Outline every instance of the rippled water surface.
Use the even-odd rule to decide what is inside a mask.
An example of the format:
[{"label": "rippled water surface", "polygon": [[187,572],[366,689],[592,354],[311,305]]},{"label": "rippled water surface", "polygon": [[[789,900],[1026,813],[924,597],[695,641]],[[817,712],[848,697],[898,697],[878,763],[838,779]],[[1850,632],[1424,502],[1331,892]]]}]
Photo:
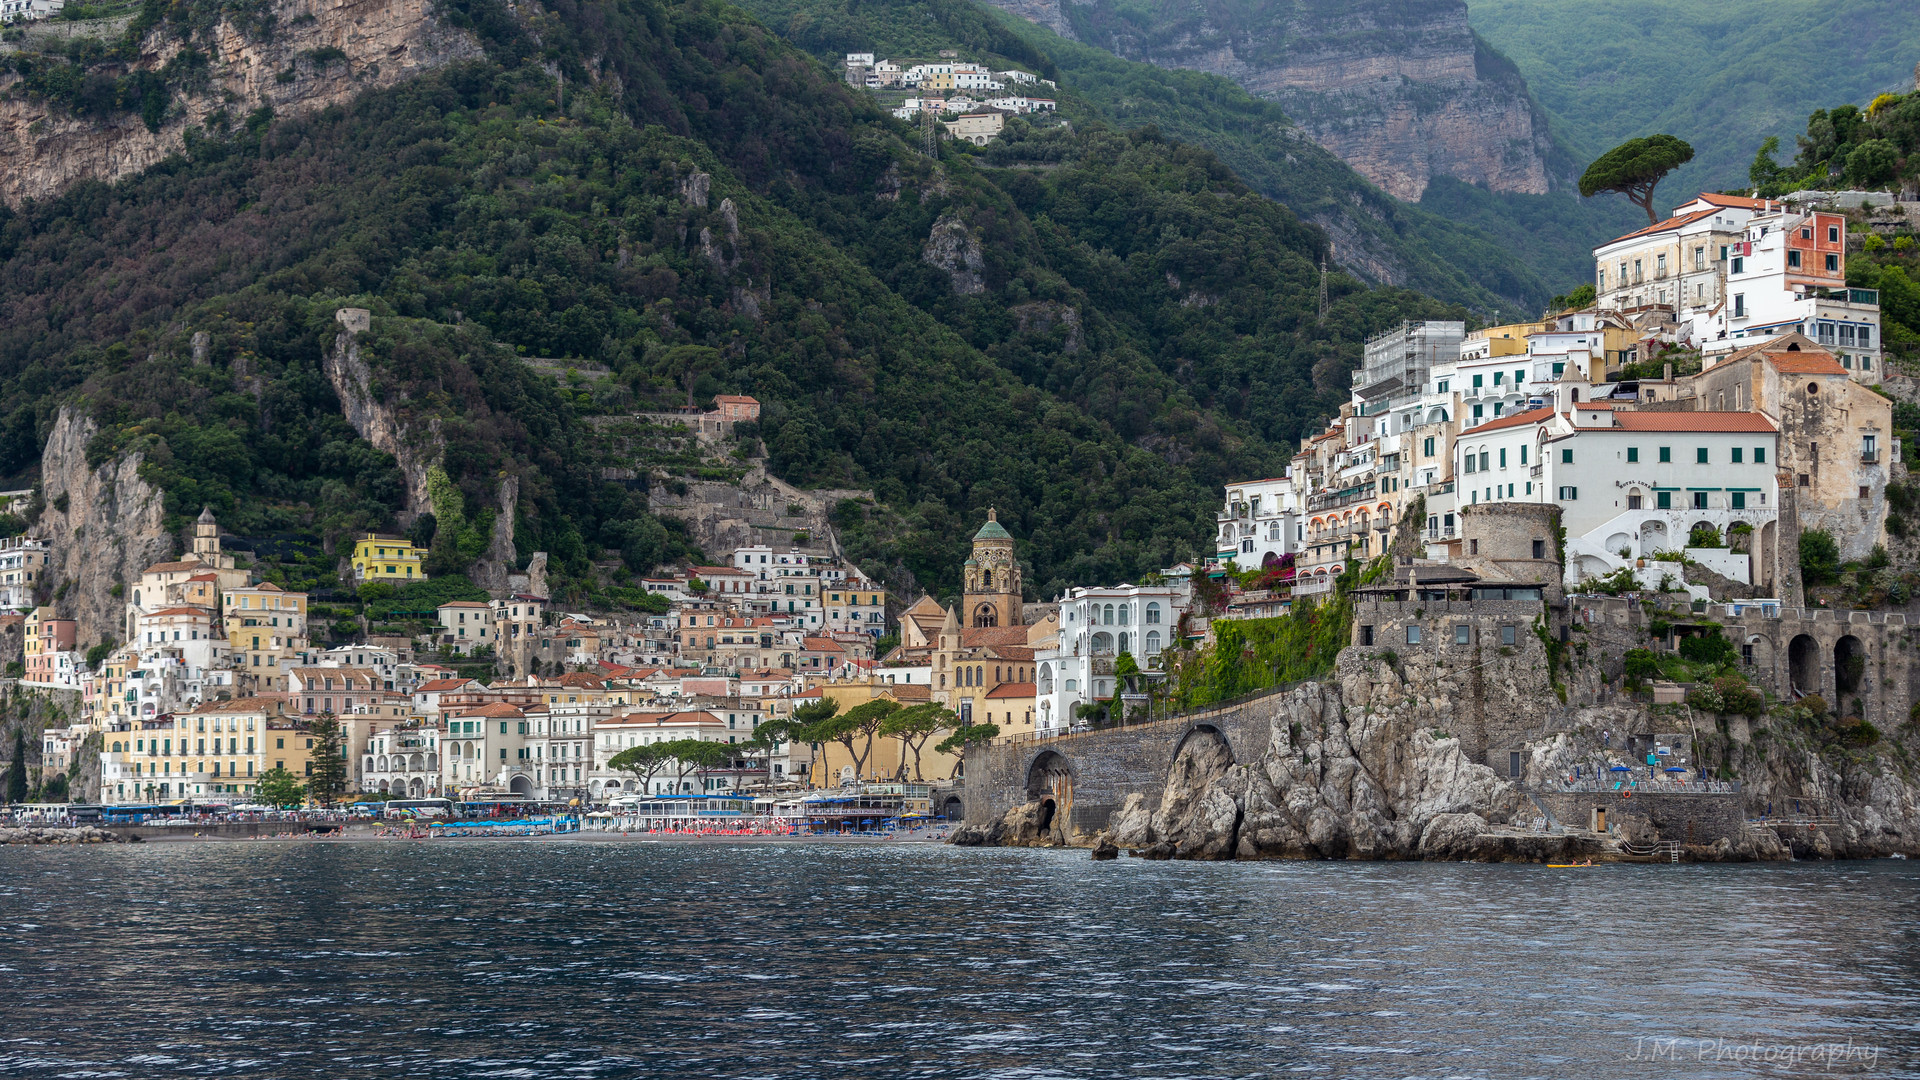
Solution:
[{"label": "rippled water surface", "polygon": [[[1920,876],[1911,862],[1766,867],[1620,866],[1561,872],[1533,866],[1093,863],[1083,853],[874,846],[439,842],[435,843],[163,844],[96,849],[0,848],[0,1077],[1144,1077],[1589,1077],[1920,1076]],[[1855,1055],[1830,1064],[1816,1055],[1851,1041]]]}]

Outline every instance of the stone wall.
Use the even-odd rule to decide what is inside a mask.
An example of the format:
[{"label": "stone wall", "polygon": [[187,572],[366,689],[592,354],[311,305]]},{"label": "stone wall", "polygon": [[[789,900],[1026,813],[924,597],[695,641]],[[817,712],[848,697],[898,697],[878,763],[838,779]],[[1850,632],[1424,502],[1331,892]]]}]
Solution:
[{"label": "stone wall", "polygon": [[[1099,833],[1131,794],[1147,794],[1150,809],[1158,806],[1159,793],[1182,746],[1197,732],[1218,732],[1230,749],[1234,761],[1254,761],[1266,753],[1271,722],[1282,697],[1276,693],[1241,705],[1198,712],[1167,721],[1067,735],[1049,739],[1003,743],[968,752],[966,778],[960,792],[968,825],[990,825],[1013,807],[1054,794],[1067,841]],[[1070,787],[1048,779],[1049,769],[1057,776],[1064,768]]]},{"label": "stone wall", "polygon": [[1685,793],[1637,792],[1625,799],[1613,792],[1541,792],[1534,795],[1535,801],[1545,807],[1564,828],[1589,829],[1596,825],[1595,810],[1603,812],[1605,828],[1618,831],[1631,842],[1671,841],[1687,845],[1710,847],[1723,840],[1728,845],[1738,845],[1747,835],[1745,800],[1737,793]]}]

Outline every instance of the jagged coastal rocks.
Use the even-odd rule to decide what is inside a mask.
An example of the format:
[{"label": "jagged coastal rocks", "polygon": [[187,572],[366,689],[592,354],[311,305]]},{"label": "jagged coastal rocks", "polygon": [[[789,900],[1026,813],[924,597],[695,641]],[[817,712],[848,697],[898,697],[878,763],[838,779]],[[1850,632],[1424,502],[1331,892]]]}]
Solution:
[{"label": "jagged coastal rocks", "polygon": [[[1661,844],[1659,860],[1746,861],[1920,854],[1920,787],[1891,769],[1837,764],[1756,723],[1732,725],[1728,754],[1746,780],[1744,795],[1719,799],[1701,813],[1701,833],[1658,796],[1634,800],[1609,793],[1579,797],[1605,807],[1607,824],[1555,819],[1551,805],[1567,807],[1575,797],[1535,794],[1599,754],[1608,733],[1625,733],[1634,721],[1621,704],[1562,707],[1543,681],[1533,707],[1558,730],[1529,742],[1522,776],[1512,780],[1469,758],[1460,736],[1445,729],[1462,724],[1464,708],[1420,664],[1349,648],[1331,677],[1200,717],[1165,736],[1179,745],[1162,775],[1140,769],[1119,783],[1134,789],[1084,816],[1054,807],[1104,798],[1094,791],[1100,749],[1082,740],[1112,740],[1106,731],[1057,742],[1060,757],[1044,780],[1028,780],[1026,800],[995,819],[960,828],[951,842],[962,845],[1089,847],[1099,859],[1125,852],[1160,859],[1316,859],[1562,862],[1633,855]],[[1792,802],[1789,792],[1829,796],[1839,822],[1797,832],[1748,825],[1742,807]],[[1151,758],[1130,750],[1114,760],[1141,763]],[[1256,755],[1243,751],[1259,735],[1265,744]],[[1530,667],[1523,654],[1508,662],[1518,670]]]},{"label": "jagged coastal rocks", "polygon": [[110,831],[90,826],[67,828],[17,827],[0,827],[0,845],[62,845],[123,843],[124,839]]}]

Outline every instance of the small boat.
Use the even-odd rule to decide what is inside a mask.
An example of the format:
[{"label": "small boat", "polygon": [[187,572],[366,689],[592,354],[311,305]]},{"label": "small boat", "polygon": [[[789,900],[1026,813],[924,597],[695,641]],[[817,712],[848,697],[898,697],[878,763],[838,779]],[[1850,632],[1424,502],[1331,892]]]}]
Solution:
[{"label": "small boat", "polygon": [[1547,864],[1548,868],[1590,868],[1597,865],[1590,859],[1584,863],[1570,864]]}]

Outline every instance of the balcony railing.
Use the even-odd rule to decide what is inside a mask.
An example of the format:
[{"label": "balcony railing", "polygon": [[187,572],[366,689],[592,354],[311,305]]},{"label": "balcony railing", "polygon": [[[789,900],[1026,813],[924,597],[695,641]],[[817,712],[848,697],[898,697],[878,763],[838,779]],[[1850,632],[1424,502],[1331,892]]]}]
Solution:
[{"label": "balcony railing", "polygon": [[1872,449],[1862,449],[1860,456],[1860,460],[1862,464],[1877,464],[1880,460],[1880,452],[1878,448]]}]

